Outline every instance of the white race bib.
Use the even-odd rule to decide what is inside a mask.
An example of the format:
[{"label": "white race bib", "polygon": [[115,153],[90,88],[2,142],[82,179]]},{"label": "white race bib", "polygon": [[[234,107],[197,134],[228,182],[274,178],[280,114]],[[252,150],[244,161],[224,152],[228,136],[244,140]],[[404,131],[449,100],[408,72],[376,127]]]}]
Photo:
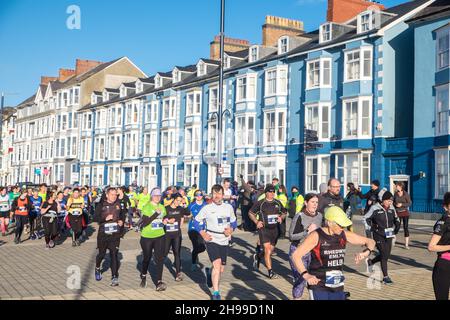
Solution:
[{"label": "white race bib", "polygon": [[174,222],[173,224],[166,224],[166,231],[169,232],[175,232],[179,230],[179,226],[178,222]]},{"label": "white race bib", "polygon": [[151,224],[153,230],[156,230],[163,229],[164,226],[161,219],[155,219]]},{"label": "white race bib", "polygon": [[217,222],[218,226],[222,227],[225,223],[226,224],[228,225],[230,222],[230,217],[218,217],[217,220],[218,218]]},{"label": "white race bib", "polygon": [[336,270],[332,270],[334,271],[330,271],[326,272],[326,275],[325,286],[331,288],[336,288],[344,285],[344,277],[342,271]]},{"label": "white race bib", "polygon": [[81,215],[81,211],[77,210],[73,210],[75,211],[72,211],[72,215],[77,216]]},{"label": "white race bib", "polygon": [[268,224],[270,224],[270,225],[278,223],[278,215],[268,215]]},{"label": "white race bib", "polygon": [[386,228],[385,231],[385,237],[388,238],[393,238],[395,237],[394,233],[394,229],[392,228]]},{"label": "white race bib", "polygon": [[105,234],[112,234],[117,232],[118,230],[118,224],[115,222],[111,223],[106,223],[104,226],[105,230]]}]

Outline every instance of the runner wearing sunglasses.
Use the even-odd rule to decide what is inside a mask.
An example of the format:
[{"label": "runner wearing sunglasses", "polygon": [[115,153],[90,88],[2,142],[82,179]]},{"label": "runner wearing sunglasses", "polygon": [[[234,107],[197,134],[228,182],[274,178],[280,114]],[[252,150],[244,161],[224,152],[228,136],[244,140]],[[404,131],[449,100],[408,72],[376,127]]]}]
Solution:
[{"label": "runner wearing sunglasses", "polygon": [[[359,235],[346,229],[353,224],[352,223],[341,208],[334,206],[327,209],[324,216],[325,220],[325,227],[320,228],[309,234],[305,240],[295,251],[292,255],[292,260],[297,270],[300,274],[307,282],[311,300],[345,300],[343,268],[347,242],[352,244],[367,247],[363,251],[355,256],[355,261],[357,264],[368,257],[373,251],[375,247],[375,241]],[[311,261],[307,270],[302,259],[309,253],[311,253]]]},{"label": "runner wearing sunglasses", "polygon": [[[255,223],[258,230],[259,238],[259,242],[263,247],[263,254],[266,267],[268,271],[268,278],[273,279],[279,278],[277,274],[273,272],[271,255],[275,248],[279,234],[278,224],[282,223],[287,214],[287,210],[283,206],[280,201],[275,198],[275,187],[269,183],[265,189],[265,198],[255,203],[249,213],[250,219]],[[257,251],[254,256],[258,266],[261,259],[262,253]]]}]

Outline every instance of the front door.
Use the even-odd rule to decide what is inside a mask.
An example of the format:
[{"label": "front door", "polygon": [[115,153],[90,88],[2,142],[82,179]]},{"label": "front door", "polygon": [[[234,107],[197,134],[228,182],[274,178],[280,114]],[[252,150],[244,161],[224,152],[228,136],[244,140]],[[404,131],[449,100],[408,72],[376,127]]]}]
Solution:
[{"label": "front door", "polygon": [[410,193],[409,189],[410,185],[410,176],[408,175],[391,175],[390,178],[390,190],[393,194],[395,191],[395,184],[398,182],[403,182],[405,186],[405,191],[409,193]]},{"label": "front door", "polygon": [[124,168],[123,171],[124,169],[125,185],[128,186],[129,186],[131,181],[132,169],[130,168]]}]

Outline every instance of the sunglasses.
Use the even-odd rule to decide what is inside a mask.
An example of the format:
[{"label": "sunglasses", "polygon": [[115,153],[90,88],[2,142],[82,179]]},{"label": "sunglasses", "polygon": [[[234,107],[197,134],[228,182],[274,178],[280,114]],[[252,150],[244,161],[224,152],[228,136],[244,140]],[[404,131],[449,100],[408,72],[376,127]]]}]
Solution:
[{"label": "sunglasses", "polygon": [[203,196],[203,194],[199,193],[200,194],[195,194],[196,197]]}]

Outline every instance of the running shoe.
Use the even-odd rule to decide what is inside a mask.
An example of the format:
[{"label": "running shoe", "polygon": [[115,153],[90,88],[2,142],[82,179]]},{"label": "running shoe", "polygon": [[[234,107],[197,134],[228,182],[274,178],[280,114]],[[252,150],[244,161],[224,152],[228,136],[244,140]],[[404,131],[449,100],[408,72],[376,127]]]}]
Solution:
[{"label": "running shoe", "polygon": [[180,273],[178,273],[175,279],[176,282],[179,282],[183,280],[182,274]]},{"label": "running shoe", "polygon": [[373,265],[371,259],[367,258],[365,260],[367,273],[369,273],[369,274],[373,273],[374,269],[373,271]]},{"label": "running shoe", "polygon": [[140,278],[141,276],[141,280],[140,287],[142,288],[146,288],[147,286],[147,279],[146,275],[141,275]]},{"label": "running shoe", "polygon": [[159,281],[156,287],[156,291],[162,291],[166,290],[167,286],[164,282],[160,281]]},{"label": "running shoe", "polygon": [[209,288],[211,288],[213,285],[212,284],[211,269],[207,267],[205,269],[206,283]]},{"label": "running shoe", "polygon": [[14,241],[15,244],[19,244],[20,243],[20,239],[19,238],[15,238]]},{"label": "running shoe", "polygon": [[389,284],[393,284],[393,282],[390,278],[389,276],[383,278],[383,283],[387,285]]},{"label": "running shoe", "polygon": [[81,241],[80,240],[76,240],[75,242],[77,246],[80,246],[81,245]]},{"label": "running shoe", "polygon": [[50,248],[49,244],[46,244],[45,249],[47,250],[51,249]]},{"label": "running shoe", "polygon": [[76,247],[77,245],[76,241],[72,241],[72,247]]},{"label": "running shoe", "polygon": [[95,277],[96,281],[100,281],[102,280],[102,276],[101,271],[99,268],[95,268]]},{"label": "running shoe", "polygon": [[220,294],[216,294],[218,293],[212,295],[212,300],[221,300],[221,298]]},{"label": "running shoe", "polygon": [[34,233],[30,235],[30,239],[32,240],[36,240],[37,238],[35,234],[36,233]]},{"label": "running shoe", "polygon": [[270,270],[268,273],[268,277],[271,279],[277,279],[280,277],[275,273],[272,271],[274,270]]},{"label": "running shoe", "polygon": [[258,254],[256,253],[254,254],[253,255],[253,267],[255,270],[259,270],[260,263],[260,259]]},{"label": "running shoe", "polygon": [[409,245],[405,245],[405,249],[407,250],[411,250],[410,249]]},{"label": "running shoe", "polygon": [[50,248],[54,248],[55,246],[55,242],[52,240],[49,241],[49,246]]},{"label": "running shoe", "polygon": [[118,277],[113,277],[112,279],[111,286],[119,286],[119,281]]}]

